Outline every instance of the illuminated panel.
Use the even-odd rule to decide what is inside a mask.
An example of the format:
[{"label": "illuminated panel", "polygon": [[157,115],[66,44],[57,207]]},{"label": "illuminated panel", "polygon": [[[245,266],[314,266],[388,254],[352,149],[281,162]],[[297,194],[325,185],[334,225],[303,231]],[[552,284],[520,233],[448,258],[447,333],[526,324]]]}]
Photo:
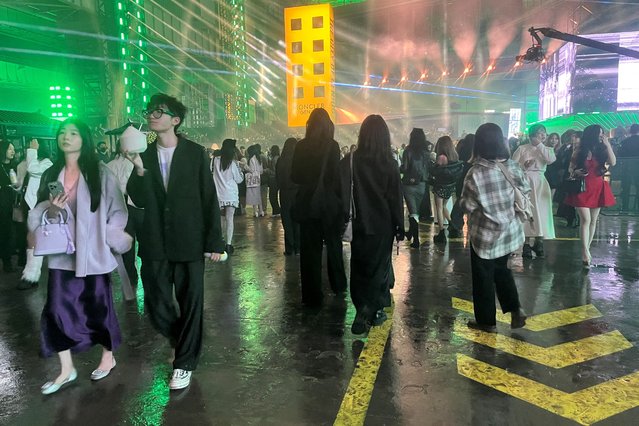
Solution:
[{"label": "illuminated panel", "polygon": [[327,110],[334,121],[334,80],[335,74],[334,51],[334,27],[332,6],[328,4],[322,4],[290,8],[286,8],[284,17],[287,64],[287,97],[288,125],[292,127],[304,126],[312,110],[321,107]]}]

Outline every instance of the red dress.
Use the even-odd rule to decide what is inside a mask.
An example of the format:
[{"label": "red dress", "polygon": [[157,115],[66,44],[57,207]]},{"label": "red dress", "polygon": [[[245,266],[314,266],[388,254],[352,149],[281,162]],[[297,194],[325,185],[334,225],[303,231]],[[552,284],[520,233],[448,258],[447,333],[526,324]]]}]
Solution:
[{"label": "red dress", "polygon": [[564,202],[569,205],[575,207],[597,208],[604,207],[609,207],[615,205],[615,199],[609,184],[602,176],[598,175],[599,164],[594,158],[585,161],[585,167],[588,173],[585,177],[585,182],[586,190],[581,193],[567,195]]}]

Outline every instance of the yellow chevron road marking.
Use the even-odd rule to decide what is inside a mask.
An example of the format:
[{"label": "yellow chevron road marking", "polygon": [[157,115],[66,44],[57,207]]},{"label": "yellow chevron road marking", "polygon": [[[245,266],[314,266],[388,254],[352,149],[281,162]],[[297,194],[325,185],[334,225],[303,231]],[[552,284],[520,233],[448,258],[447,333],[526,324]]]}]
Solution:
[{"label": "yellow chevron road marking", "polygon": [[364,425],[365,418],[372,394],[378,371],[381,364],[385,346],[390,333],[393,315],[393,307],[389,313],[387,310],[388,319],[380,327],[372,327],[369,332],[367,341],[359,357],[355,371],[351,379],[334,424],[336,426],[353,426]]},{"label": "yellow chevron road marking", "polygon": [[[580,322],[587,320],[601,317],[602,315],[594,305],[590,305],[579,306],[553,312],[531,316],[527,319],[527,323],[524,328],[528,330],[537,332],[551,329]],[[474,313],[474,307],[473,302],[454,297],[452,299],[452,308],[469,313]],[[510,323],[510,314],[505,314],[497,312],[497,321],[505,323]]]},{"label": "yellow chevron road marking", "polygon": [[468,328],[465,324],[457,321],[454,325],[454,333],[468,340],[514,355],[556,369],[587,361],[627,349],[634,347],[618,330],[546,348],[499,334],[485,332]]},{"label": "yellow chevron road marking", "polygon": [[457,353],[457,368],[459,374],[477,382],[571,420],[583,425],[588,425],[602,420],[632,408],[639,406],[639,372],[634,373],[572,393],[567,393],[553,388],[464,355]]}]

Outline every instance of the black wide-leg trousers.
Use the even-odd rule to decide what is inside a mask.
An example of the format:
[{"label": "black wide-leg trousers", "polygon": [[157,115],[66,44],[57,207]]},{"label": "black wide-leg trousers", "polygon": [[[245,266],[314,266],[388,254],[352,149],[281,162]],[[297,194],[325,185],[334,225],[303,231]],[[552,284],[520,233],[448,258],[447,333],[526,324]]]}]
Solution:
[{"label": "black wide-leg trousers", "polygon": [[300,224],[300,267],[302,298],[303,303],[309,305],[320,305],[323,299],[322,284],[322,254],[324,241],[326,245],[328,277],[332,291],[336,294],[347,291],[347,282],[343,260],[342,240],[339,230],[324,230],[321,220],[306,220]]},{"label": "black wide-leg trousers", "polygon": [[[153,260],[143,259],[141,270],[142,281],[145,294],[145,305],[152,324],[157,331],[170,340],[171,346],[175,348],[174,368],[191,371],[196,370],[202,346],[203,316],[203,289],[204,259],[191,262],[171,262],[167,260]],[[179,313],[175,305],[176,298],[179,309]]]}]

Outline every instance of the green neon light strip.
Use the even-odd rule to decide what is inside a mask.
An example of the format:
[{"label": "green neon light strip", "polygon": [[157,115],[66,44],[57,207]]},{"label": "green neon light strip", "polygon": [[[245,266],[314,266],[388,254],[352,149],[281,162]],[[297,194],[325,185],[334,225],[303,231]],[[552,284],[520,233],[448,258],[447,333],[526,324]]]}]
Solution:
[{"label": "green neon light strip", "polygon": [[546,127],[549,132],[561,132],[570,129],[582,130],[589,125],[597,124],[606,129],[613,129],[620,125],[625,127],[639,122],[639,113],[623,111],[619,112],[601,113],[597,112],[593,113],[580,113],[572,115],[567,115],[555,117],[547,120],[531,123],[527,123],[526,132],[530,126],[537,123],[542,124]]}]

